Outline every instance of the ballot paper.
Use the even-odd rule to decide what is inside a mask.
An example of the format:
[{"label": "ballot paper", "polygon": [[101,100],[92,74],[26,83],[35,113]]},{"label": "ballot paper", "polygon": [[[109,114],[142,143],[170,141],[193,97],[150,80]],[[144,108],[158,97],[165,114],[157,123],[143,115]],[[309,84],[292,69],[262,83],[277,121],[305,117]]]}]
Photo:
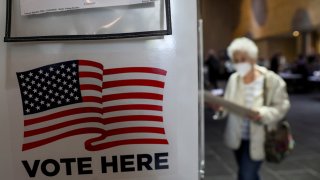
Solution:
[{"label": "ballot paper", "polygon": [[43,14],[41,13],[55,12],[72,10],[79,9],[94,8],[103,7],[114,6],[129,5],[133,4],[146,3],[156,1],[154,0],[39,0],[20,0],[21,14],[22,15]]},{"label": "ballot paper", "polygon": [[251,115],[253,116],[257,114],[257,112],[249,108],[242,106],[230,101],[226,100],[223,98],[219,96],[213,95],[212,92],[206,91],[204,93],[204,98],[206,103],[214,105],[217,105],[221,106],[230,112],[234,113],[244,117],[248,117],[246,116]]}]

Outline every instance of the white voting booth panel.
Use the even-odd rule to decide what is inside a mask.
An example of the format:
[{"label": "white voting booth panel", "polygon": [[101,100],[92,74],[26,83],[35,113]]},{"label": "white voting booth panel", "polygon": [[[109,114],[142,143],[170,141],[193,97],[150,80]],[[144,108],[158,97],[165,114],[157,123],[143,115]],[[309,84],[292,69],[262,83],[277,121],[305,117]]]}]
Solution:
[{"label": "white voting booth panel", "polygon": [[[143,180],[198,180],[198,96],[197,57],[197,0],[171,1],[172,14],[173,35],[159,38],[94,41],[85,41],[38,43],[0,43],[0,143],[0,179],[15,180],[33,179],[76,180],[124,179]],[[42,148],[25,151],[20,150],[24,142],[23,135],[24,130],[23,123],[24,118],[21,99],[17,81],[16,72],[27,71],[43,66],[66,61],[81,59],[92,60],[102,64],[104,68],[135,67],[157,67],[166,71],[165,84],[163,91],[163,123],[167,140],[169,141],[169,145],[138,145],[118,147],[97,151],[88,151],[82,147],[87,136],[74,137],[47,145]],[[152,165],[153,170],[137,171],[137,159],[133,160],[133,165],[128,165],[136,169],[132,172],[121,172],[121,167],[117,173],[102,173],[99,168],[101,169],[100,158],[105,157],[111,158],[114,154],[118,159],[122,155],[132,155],[136,158],[138,154],[149,154],[155,160],[160,153],[168,154],[162,157],[162,167],[168,167],[163,169],[157,169],[154,161]],[[63,158],[75,158],[76,162],[71,164],[72,175],[66,175],[66,164],[60,164],[60,173],[52,177],[47,177],[41,170],[44,161],[51,159],[58,162]],[[22,162],[26,160],[30,167],[34,167],[35,160],[40,160],[39,168],[35,177],[31,178]],[[0,0],[0,29],[5,30],[5,0]],[[79,162],[83,157],[88,157],[93,160],[84,162],[87,166],[84,171],[91,170],[93,173],[85,174],[79,173]],[[48,167],[44,166],[49,173],[53,171],[54,167],[50,162]],[[5,31],[1,31],[2,38]]]}]

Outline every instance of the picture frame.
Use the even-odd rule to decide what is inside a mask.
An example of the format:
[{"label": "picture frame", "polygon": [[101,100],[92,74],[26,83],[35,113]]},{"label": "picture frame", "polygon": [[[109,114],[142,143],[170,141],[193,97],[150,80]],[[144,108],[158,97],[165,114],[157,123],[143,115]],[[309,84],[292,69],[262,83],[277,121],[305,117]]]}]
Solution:
[{"label": "picture frame", "polygon": [[[100,15],[106,10],[109,15],[112,13],[111,10],[118,7],[97,8],[89,9],[68,11],[56,13],[49,13],[41,15],[33,15],[26,17],[21,15],[15,11],[19,11],[17,0],[7,0],[6,9],[6,28],[5,33],[4,42],[10,42],[53,41],[62,41],[85,40],[94,40],[117,39],[131,38],[150,37],[156,37],[168,35],[172,35],[171,9],[170,4],[170,0],[162,0],[154,1],[164,6],[153,9],[160,9],[159,16],[156,24],[161,21],[161,25],[159,27],[152,29],[148,28],[144,29],[140,29],[140,26],[136,25],[135,29],[139,29],[131,32],[126,31],[122,31],[121,26],[117,30],[113,30],[111,33],[107,32],[97,33],[88,32],[83,33],[71,34],[60,32],[58,34],[50,33],[45,28],[41,34],[31,34],[33,33],[31,25],[30,26],[29,34],[23,34],[25,26],[20,26],[19,23],[21,24],[25,21],[36,22],[45,22],[54,16],[56,16],[55,19],[59,19],[64,20],[64,17],[68,17],[68,13],[73,15],[75,17],[80,15],[86,17],[90,19],[89,22],[96,17],[90,18],[90,14]],[[130,5],[126,7],[135,7],[127,10],[135,14],[140,13],[138,17],[148,20],[143,14],[143,10],[140,6],[144,7],[147,5]],[[149,8],[156,6],[151,4],[145,8],[149,12],[154,10]],[[117,11],[125,12],[127,9],[123,8]],[[126,27],[125,29],[133,29],[135,28]],[[130,23],[126,23],[126,26],[130,26]],[[129,12],[127,16],[130,17],[130,12]],[[19,35],[19,29],[24,29],[21,30]],[[55,21],[55,26],[58,21]],[[138,11],[141,9],[141,13]],[[67,29],[66,32],[70,32]],[[72,19],[70,17],[70,22]],[[86,24],[81,24],[84,26]],[[60,27],[65,27],[61,25]]]}]

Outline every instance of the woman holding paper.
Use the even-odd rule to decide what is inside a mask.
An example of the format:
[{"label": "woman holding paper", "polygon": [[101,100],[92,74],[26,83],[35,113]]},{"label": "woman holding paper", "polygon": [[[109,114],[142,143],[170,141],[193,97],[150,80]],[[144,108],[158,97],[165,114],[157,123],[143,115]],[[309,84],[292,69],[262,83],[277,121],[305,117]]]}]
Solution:
[{"label": "woman holding paper", "polygon": [[[258,55],[258,48],[254,42],[247,38],[238,38],[233,41],[228,48],[228,55],[233,61],[236,72],[229,78],[226,89],[224,98],[237,104],[253,109],[255,113],[249,114],[244,117],[233,113],[229,113],[225,134],[225,140],[228,147],[234,150],[237,163],[239,167],[238,180],[259,180],[259,170],[265,157],[264,147],[265,135],[264,125],[267,125],[270,129],[278,123],[286,114],[290,106],[286,89],[286,84],[279,76],[263,67],[257,65],[256,62]],[[270,106],[266,106],[263,104],[270,104]]]}]

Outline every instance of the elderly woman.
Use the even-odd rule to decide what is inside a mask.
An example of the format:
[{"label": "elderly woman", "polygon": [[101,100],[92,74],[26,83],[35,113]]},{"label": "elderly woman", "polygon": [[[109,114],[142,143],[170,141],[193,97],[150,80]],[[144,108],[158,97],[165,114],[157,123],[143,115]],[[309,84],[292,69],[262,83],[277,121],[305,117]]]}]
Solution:
[{"label": "elderly woman", "polygon": [[265,157],[264,147],[265,137],[265,124],[270,129],[275,127],[277,123],[285,116],[290,106],[286,89],[286,84],[279,76],[263,67],[257,65],[256,62],[258,54],[258,49],[254,42],[246,38],[238,38],[233,41],[228,48],[228,56],[232,59],[236,72],[232,75],[228,81],[224,98],[236,103],[252,109],[256,111],[255,115],[251,115],[246,117],[242,117],[236,114],[229,113],[225,134],[225,138],[227,146],[234,150],[237,163],[239,168],[238,175],[238,180],[259,180],[259,170]]}]

